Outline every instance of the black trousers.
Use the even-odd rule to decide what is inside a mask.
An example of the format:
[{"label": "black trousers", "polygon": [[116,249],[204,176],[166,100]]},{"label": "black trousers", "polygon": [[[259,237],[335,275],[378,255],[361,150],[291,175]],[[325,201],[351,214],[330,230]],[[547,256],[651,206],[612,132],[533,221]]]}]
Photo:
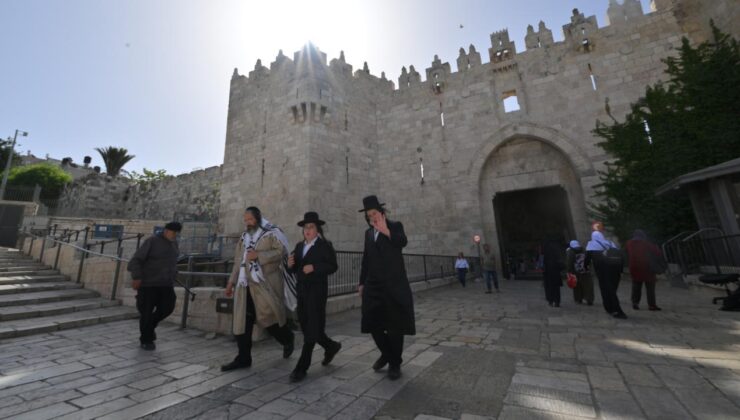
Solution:
[{"label": "black trousers", "polygon": [[640,304],[642,287],[644,283],[647,294],[647,299],[649,307],[656,307],[655,282],[653,281],[647,281],[643,282],[633,281],[632,284],[632,288],[631,299],[633,304]]},{"label": "black trousers", "polygon": [[330,339],[326,334],[322,334],[319,340],[315,342],[311,341],[304,341],[302,349],[301,355],[295,369],[300,370],[306,371],[310,367],[312,359],[312,354],[316,344],[319,344],[326,351],[331,349],[335,349],[338,343]]},{"label": "black trousers", "polygon": [[137,309],[140,314],[140,343],[152,343],[156,338],[155,329],[159,323],[170,315],[174,310],[176,299],[174,288],[170,286],[164,286],[160,287],[142,287],[138,289],[136,297],[136,303]]},{"label": "black trousers", "polygon": [[[236,340],[239,352],[237,358],[237,360],[243,363],[251,364],[252,333],[256,318],[253,301],[249,292],[247,294],[247,305],[245,329],[245,333],[234,336]],[[294,335],[287,323],[281,327],[276,323],[266,328],[266,331],[282,345],[285,346],[293,343],[294,339]]]},{"label": "black trousers", "polygon": [[544,284],[546,300],[551,304],[560,304],[561,296],[560,290],[562,283],[559,272],[555,273],[549,273],[549,272],[544,275]]},{"label": "black trousers", "polygon": [[384,331],[373,331],[371,334],[377,346],[381,353],[392,367],[400,367],[402,360],[402,355],[404,338],[403,334],[395,333],[391,333]]},{"label": "black trousers", "polygon": [[600,291],[604,308],[608,314],[623,313],[617,294],[619,284],[621,275],[621,267],[611,266],[598,258],[594,262],[594,266],[599,283]]}]

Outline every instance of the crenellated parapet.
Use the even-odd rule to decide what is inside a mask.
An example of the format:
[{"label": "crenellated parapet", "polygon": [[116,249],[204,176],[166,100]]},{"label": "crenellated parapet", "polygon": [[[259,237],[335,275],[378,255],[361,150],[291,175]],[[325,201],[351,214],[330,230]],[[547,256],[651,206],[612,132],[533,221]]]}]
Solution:
[{"label": "crenellated parapet", "polygon": [[618,25],[642,17],[643,13],[642,7],[639,0],[623,0],[622,5],[616,0],[610,0],[607,12],[608,24],[611,25]]},{"label": "crenellated parapet", "polygon": [[437,54],[435,56],[431,66],[432,67],[426,69],[427,80],[431,82],[433,91],[436,93],[442,93],[445,89],[447,80],[451,73],[451,68],[448,62],[442,63]]},{"label": "crenellated parapet", "polygon": [[457,61],[458,71],[466,71],[471,68],[482,65],[480,53],[478,53],[472,43],[469,47],[469,51],[466,53],[464,48],[460,47],[459,54]]},{"label": "crenellated parapet", "polygon": [[510,38],[508,30],[503,30],[492,33],[490,36],[492,46],[489,50],[489,54],[490,62],[497,63],[512,59],[516,54],[515,44]]},{"label": "crenellated parapet", "polygon": [[538,48],[543,48],[551,46],[554,44],[554,38],[551,30],[547,28],[544,22],[540,20],[537,33],[535,32],[533,26],[529,25],[527,29],[527,33],[525,36],[525,45],[527,50]]},{"label": "crenellated parapet", "polygon": [[563,26],[563,31],[566,43],[569,43],[573,49],[586,52],[590,51],[594,46],[594,35],[599,31],[597,20],[595,16],[591,16],[587,17],[576,8],[573,12],[570,23]]}]

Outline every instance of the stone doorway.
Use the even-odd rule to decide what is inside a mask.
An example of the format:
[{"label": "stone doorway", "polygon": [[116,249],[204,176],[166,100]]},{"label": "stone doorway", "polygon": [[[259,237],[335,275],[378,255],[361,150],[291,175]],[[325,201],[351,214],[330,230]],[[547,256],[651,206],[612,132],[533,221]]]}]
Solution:
[{"label": "stone doorway", "polygon": [[542,257],[541,250],[543,242],[547,239],[556,239],[565,247],[569,239],[575,237],[575,231],[567,191],[561,186],[536,188],[497,193],[494,197],[493,204],[496,221],[500,254],[505,276],[510,277],[513,261],[516,279],[541,279],[542,271]]}]

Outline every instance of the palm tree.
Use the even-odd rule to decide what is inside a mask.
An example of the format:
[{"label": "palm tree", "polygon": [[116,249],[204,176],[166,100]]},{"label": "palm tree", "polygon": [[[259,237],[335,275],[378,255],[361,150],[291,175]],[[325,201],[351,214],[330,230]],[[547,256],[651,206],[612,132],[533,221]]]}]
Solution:
[{"label": "palm tree", "polygon": [[123,148],[118,148],[111,146],[104,148],[97,148],[95,149],[101,156],[106,166],[106,171],[109,176],[118,176],[124,165],[134,158],[134,155],[128,155],[127,149]]}]

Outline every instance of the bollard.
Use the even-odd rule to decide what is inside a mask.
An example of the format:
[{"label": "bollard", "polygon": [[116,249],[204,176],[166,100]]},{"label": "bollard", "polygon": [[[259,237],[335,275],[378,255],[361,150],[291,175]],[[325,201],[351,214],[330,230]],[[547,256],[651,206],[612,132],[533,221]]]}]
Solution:
[{"label": "bollard", "polygon": [[[192,275],[188,275],[186,278],[183,304],[181,320],[181,329],[185,329],[187,324],[187,319],[190,297],[188,292],[190,289]],[[191,255],[188,259],[188,272],[192,272],[194,268],[194,260]]]},{"label": "bollard", "polygon": [[111,292],[111,300],[115,300],[116,296],[117,287],[119,278],[120,268],[122,260],[121,261],[123,249],[119,247],[117,254],[116,266],[114,275],[112,291]]}]

